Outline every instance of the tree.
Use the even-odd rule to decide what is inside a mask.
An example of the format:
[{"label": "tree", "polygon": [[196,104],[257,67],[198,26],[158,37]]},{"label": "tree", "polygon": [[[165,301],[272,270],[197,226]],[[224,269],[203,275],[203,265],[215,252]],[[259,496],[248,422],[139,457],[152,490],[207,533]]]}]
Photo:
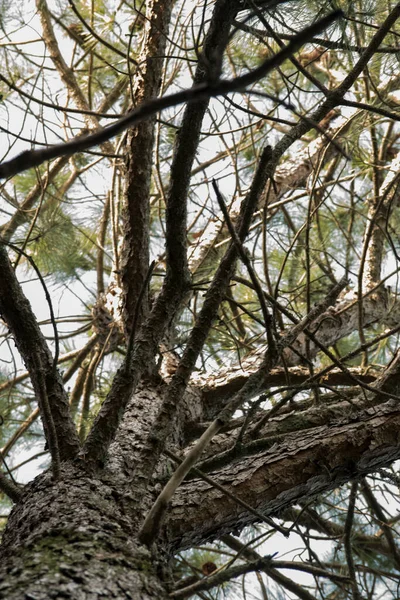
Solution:
[{"label": "tree", "polygon": [[[0,380],[0,401],[3,469],[0,475],[4,527],[1,550],[0,597],[10,599],[85,598],[211,598],[235,595],[237,578],[255,574],[251,590],[259,598],[398,598],[400,558],[397,535],[399,481],[395,461],[400,458],[398,244],[399,208],[399,106],[398,45],[400,6],[390,2],[219,0],[214,2],[170,0],[37,2],[35,7],[16,2],[2,4],[3,71],[0,75],[3,143],[0,245],[0,313],[3,325]],[[15,474],[20,463],[38,462],[41,473],[23,485]],[[302,545],[296,557],[285,560],[284,549],[293,537]],[[256,548],[265,539],[271,552]]]}]

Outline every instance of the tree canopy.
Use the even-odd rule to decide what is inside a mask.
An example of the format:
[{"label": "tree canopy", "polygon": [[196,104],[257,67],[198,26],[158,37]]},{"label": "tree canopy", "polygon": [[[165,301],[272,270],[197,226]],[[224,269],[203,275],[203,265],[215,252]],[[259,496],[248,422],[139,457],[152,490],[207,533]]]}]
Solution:
[{"label": "tree canopy", "polygon": [[[398,541],[400,430],[400,267],[400,147],[399,4],[377,0],[120,0],[35,0],[1,1],[0,136],[0,411],[1,419],[0,526],[4,529],[0,598],[154,598],[367,599],[399,597],[400,549]],[[122,546],[101,546],[116,525],[143,549],[129,565]],[[83,560],[82,506],[93,515],[100,497],[99,520],[91,523],[94,543]],[[101,560],[114,575],[102,586]],[[47,544],[61,533],[64,541],[56,551]],[[71,562],[73,552],[92,574]],[[140,582],[129,579],[134,563]],[[46,494],[58,508],[47,509]]]}]

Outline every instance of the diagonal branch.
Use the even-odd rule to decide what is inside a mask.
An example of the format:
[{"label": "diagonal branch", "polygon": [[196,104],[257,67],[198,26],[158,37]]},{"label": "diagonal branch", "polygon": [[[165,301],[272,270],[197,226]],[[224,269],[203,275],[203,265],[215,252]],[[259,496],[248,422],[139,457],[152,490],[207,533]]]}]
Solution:
[{"label": "diagonal branch", "polygon": [[[343,280],[333,287],[323,302],[312,309],[309,314],[288,333],[282,339],[278,344],[276,352],[267,351],[261,368],[257,372],[250,376],[243,388],[236,394],[202,435],[193,448],[189,451],[184,460],[175,472],[162,491],[147,516],[140,532],[140,538],[142,542],[148,544],[152,543],[157,533],[169,502],[183,480],[213,438],[230,419],[239,406],[247,399],[248,387],[252,393],[260,390],[265,373],[270,371],[276,364],[282,351],[307,325],[318,313],[323,311],[330,303],[334,302],[346,282]],[[177,398],[183,393],[188,380],[202,346],[196,347],[199,339],[204,344],[205,338],[202,330],[210,317],[205,308],[210,309],[207,305],[207,299],[211,300],[210,305],[215,301],[215,292],[210,285],[205,301],[178,368],[168,390],[166,402],[169,401],[169,410],[172,411]],[[261,162],[270,158],[270,150],[268,146],[268,152],[264,152]],[[218,284],[217,275],[222,268],[223,260],[212,282]],[[238,251],[236,245],[232,243],[231,250],[236,257]],[[254,210],[255,206],[254,201],[258,201],[258,194],[256,194],[252,204]],[[255,184],[261,182],[256,180],[253,186],[259,188]],[[229,249],[224,259],[226,260],[229,254]],[[251,219],[252,212],[246,216]],[[241,230],[239,238],[244,237]],[[192,349],[191,345],[192,339],[194,343]]]},{"label": "diagonal branch", "polygon": [[[309,42],[316,35],[328,27],[344,14],[339,10],[331,13],[310,26],[305,28],[291,40],[287,46],[257,68],[230,81],[220,80],[216,82],[198,84],[189,89],[146,102],[126,115],[113,124],[94,133],[75,138],[63,144],[57,144],[41,150],[25,151],[14,158],[0,165],[0,178],[11,177],[30,168],[38,166],[47,160],[69,155],[83,151],[109,140],[120,133],[142,121],[167,108],[185,103],[195,102],[239,91],[263,78],[299,49],[303,44]],[[341,94],[334,98],[328,98],[331,108],[340,101]]]},{"label": "diagonal branch", "polygon": [[361,490],[369,507],[375,515],[379,522],[388,546],[389,547],[394,561],[398,570],[400,567],[400,552],[395,540],[394,533],[391,528],[381,506],[376,498],[367,481],[364,478],[361,482]]},{"label": "diagonal branch", "polygon": [[[166,327],[173,318],[187,288],[187,278],[167,278],[167,282],[162,291],[155,303],[153,310],[138,337],[131,364],[124,363],[116,374],[110,391],[97,416],[85,443],[84,454],[87,460],[104,460],[109,446],[114,437],[124,410],[132,393],[136,386],[141,375],[153,361]],[[90,147],[151,116],[163,108],[185,102],[193,102],[207,99],[213,96],[237,90],[252,83],[270,72],[305,42],[342,15],[341,11],[336,11],[298,34],[291,47],[287,47],[253,71],[230,82],[219,81],[210,83],[198,84],[191,89],[145,103],[113,125],[91,136],[67,143],[61,152],[67,153],[78,150],[74,143]],[[170,211],[171,226],[173,217],[180,228],[179,218]],[[189,376],[195,364],[190,361],[190,368],[185,369]],[[186,264],[186,259],[181,259],[178,264],[182,265]],[[47,150],[50,152],[54,151],[54,147]],[[180,207],[183,202],[179,199]],[[177,255],[181,254],[180,248]],[[175,274],[171,271],[171,276]]]},{"label": "diagonal branch", "polygon": [[[394,23],[400,15],[400,8],[398,4],[379,29],[367,47],[363,51],[360,58],[352,70],[342,83],[334,90],[326,90],[326,100],[319,105],[310,118],[302,118],[288,133],[284,135],[274,148],[275,165],[292,144],[328,115],[334,108],[341,104],[344,97],[374,53],[378,51],[379,46]],[[221,228],[212,221],[211,227],[207,227],[201,241],[192,252],[191,265],[194,271],[198,267],[213,244]],[[306,159],[302,150],[300,166],[295,170],[299,172],[302,181],[307,176],[313,166],[314,158],[318,153],[321,142],[326,146],[326,141],[323,136],[317,143],[313,142],[310,145],[310,151],[306,153]],[[293,175],[289,173],[286,165],[281,165],[276,178],[280,196],[287,188],[289,174],[290,179],[289,186],[293,186]],[[300,180],[298,176],[295,181]]]},{"label": "diagonal branch", "polygon": [[[374,407],[368,406],[347,413],[343,411],[341,418],[327,422],[320,426],[287,434],[281,441],[249,458],[236,460],[210,475],[223,485],[233,484],[235,495],[244,498],[248,504],[265,514],[272,516],[300,501],[307,502],[357,477],[365,475],[390,464],[400,457],[399,435],[400,415],[397,402],[389,401]],[[198,479],[186,482],[181,486],[171,504],[163,530],[168,541],[174,549],[183,548],[190,544],[200,544],[229,530],[241,528],[254,522],[252,515],[244,513],[243,509],[227,497],[210,491],[210,486]]]},{"label": "diagonal branch", "polygon": [[284,587],[295,592],[300,600],[316,600],[316,597],[294,582],[284,585],[285,580],[291,581],[284,576],[282,578],[276,568],[295,569],[309,573],[316,577],[323,577],[341,581],[348,583],[348,579],[344,576],[331,573],[321,568],[303,563],[296,563],[288,561],[272,561],[270,556],[262,557],[259,554],[257,559],[246,563],[224,569],[210,575],[206,578],[186,587],[173,591],[170,595],[171,598],[186,598],[198,592],[211,589],[244,574],[256,571],[263,571],[272,578],[276,580]]},{"label": "diagonal branch", "polygon": [[[36,4],[41,22],[44,42],[52,60],[60,76],[68,91],[78,107],[82,110],[86,123],[89,128],[99,128],[99,119],[90,113],[90,107],[84,94],[76,79],[73,69],[68,66],[63,57],[58,44],[51,21],[51,15],[46,0],[36,0]],[[107,153],[113,153],[114,149],[111,143],[104,141],[103,150]]]},{"label": "diagonal branch", "polygon": [[[150,452],[144,460],[150,461],[149,470],[151,474],[154,463],[169,432],[178,406],[177,398],[182,398],[191,374],[209,333],[213,321],[233,275],[238,255],[238,246],[232,242],[216,271],[212,282],[206,293],[203,305],[198,315],[180,362],[167,391],[163,407],[158,422],[155,427],[158,433],[157,438],[157,447],[149,448]],[[141,530],[140,537],[146,544],[151,543],[158,530],[163,515],[170,499],[190,468],[196,461],[203,448],[202,444],[203,435],[196,449],[178,468],[159,496],[146,518]],[[254,212],[267,179],[269,162],[271,155],[271,149],[268,145],[264,150],[248,196],[243,203],[241,213],[236,234],[240,243],[244,240],[248,232]]]},{"label": "diagonal branch", "polygon": [[267,334],[268,348],[268,352],[275,354],[276,350],[276,346],[273,333],[273,327],[272,318],[267,308],[262,288],[248,256],[236,232],[232,223],[222,195],[215,180],[212,183],[217,197],[218,203],[223,214],[230,234],[239,256],[246,267],[255,290],[261,307]]},{"label": "diagonal branch", "polygon": [[70,415],[68,399],[59,373],[55,367],[51,353],[41,332],[29,302],[25,296],[15,274],[4,246],[0,243],[0,312],[8,326],[14,338],[15,342],[29,372],[34,390],[38,398],[40,411],[44,426],[45,434],[48,441],[54,424],[56,440],[60,454],[60,459],[64,460],[75,456],[79,450],[79,443],[76,432],[75,426]]},{"label": "diagonal branch", "polygon": [[[202,124],[211,96],[206,96],[190,103],[185,108],[181,126],[177,134],[173,157],[171,166],[170,187],[168,191],[166,210],[166,239],[167,279],[188,278],[187,253],[187,199],[194,160],[198,149]],[[210,74],[218,72],[229,37],[232,22],[238,11],[237,3],[230,0],[218,0],[215,5],[194,78],[194,89],[198,86],[207,85]]]},{"label": "diagonal branch", "polygon": [[[52,163],[37,183],[31,189],[12,216],[9,221],[0,226],[0,232],[2,237],[7,240],[10,240],[18,228],[27,221],[36,202],[42,195],[44,190],[49,186],[68,163],[68,156],[63,156]],[[101,113],[109,110],[121,95],[126,84],[125,78],[121,78],[114,88],[104,99],[99,107],[98,113]],[[74,178],[70,178],[68,185],[72,185]],[[81,134],[85,133],[86,129],[82,129]],[[65,194],[66,188],[63,189]]]},{"label": "diagonal branch", "polygon": [[4,473],[0,472],[0,490],[10,498],[14,502],[18,502],[22,495],[22,490],[10,479],[6,477]]}]

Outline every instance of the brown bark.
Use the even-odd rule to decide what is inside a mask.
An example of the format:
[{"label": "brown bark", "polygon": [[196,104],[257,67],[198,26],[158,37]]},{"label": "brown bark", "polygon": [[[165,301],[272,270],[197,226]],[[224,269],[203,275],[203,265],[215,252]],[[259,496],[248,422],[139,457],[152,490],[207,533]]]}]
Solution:
[{"label": "brown bark", "polygon": [[[122,207],[122,242],[118,266],[121,272],[124,302],[124,316],[123,320],[126,332],[130,334],[135,313],[139,308],[137,304],[149,267],[149,243],[150,209],[149,199],[153,159],[153,151],[155,132],[155,117],[141,123],[136,127],[129,131],[126,147],[126,168],[124,201]],[[143,49],[139,58],[140,67],[135,77],[132,94],[136,106],[159,95],[161,87],[168,28],[173,1],[156,0],[147,3]],[[139,324],[148,311],[148,299],[146,291],[140,310]]]},{"label": "brown bark", "polygon": [[50,350],[39,327],[31,306],[24,294],[15,274],[5,249],[4,245],[0,244],[0,313],[7,323],[14,338],[18,349],[29,373],[38,400],[47,440],[51,449],[54,444],[57,454],[59,450],[61,459],[71,458],[76,455],[79,449],[79,443],[69,409],[69,404],[62,380],[56,365],[54,365]]},{"label": "brown bark", "polygon": [[[237,460],[211,474],[217,481],[249,504],[267,515],[278,515],[282,511],[300,500],[307,501],[316,498],[319,494],[336,488],[352,479],[389,465],[400,457],[400,412],[396,402],[390,401],[382,405],[360,410],[355,421],[355,413],[343,414],[343,418],[317,427],[285,435],[282,441],[274,443],[272,447],[254,456]],[[240,532],[243,527],[253,522],[255,518],[234,501],[202,480],[196,479],[184,483],[175,496],[165,525],[165,534],[169,543],[174,550],[200,544],[230,532]]]},{"label": "brown bark", "polygon": [[[221,539],[285,588],[307,600],[314,596],[279,572],[286,564],[276,561],[273,571],[266,560],[226,536],[254,523],[273,523],[269,517],[297,518],[291,509],[296,502],[305,506],[316,497],[387,466],[400,457],[399,356],[383,371],[348,367],[347,358],[328,355],[337,368],[313,373],[317,354],[362,327],[377,323],[389,323],[398,328],[398,301],[389,309],[385,293],[371,293],[362,300],[351,293],[334,304],[339,291],[311,308],[311,285],[307,286],[308,316],[292,318],[297,307],[294,291],[282,312],[288,324],[281,334],[271,327],[268,346],[261,346],[236,369],[220,370],[214,377],[190,378],[199,361],[216,340],[212,329],[233,278],[238,254],[251,272],[242,245],[250,227],[255,207],[264,199],[267,179],[271,180],[270,203],[291,188],[303,184],[319,163],[323,137],[308,145],[309,155],[277,168],[286,151],[343,99],[399,16],[399,5],[381,27],[371,31],[372,40],[345,80],[315,108],[311,119],[303,118],[261,159],[245,202],[231,211],[233,221],[243,211],[238,228],[240,240],[230,246],[209,280],[188,328],[184,320],[186,347],[166,379],[162,379],[155,363],[160,343],[173,324],[191,290],[187,262],[187,208],[193,165],[210,96],[235,91],[234,82],[255,83],[257,69],[234,81],[218,81],[224,50],[230,38],[232,19],[245,3],[219,0],[202,17],[209,25],[195,77],[195,88],[179,98],[188,101],[173,151],[166,207],[166,279],[152,307],[143,306],[144,318],[136,332],[133,322],[138,313],[138,300],[147,285],[150,228],[149,207],[156,108],[172,106],[153,98],[159,94],[166,34],[173,2],[147,0],[142,70],[136,74],[135,100],[150,118],[129,131],[123,242],[121,253],[121,275],[125,296],[125,330],[132,335],[125,358],[98,413],[81,452],[67,396],[49,350],[4,251],[0,245],[0,309],[30,374],[48,441],[53,427],[62,461],[51,451],[57,479],[48,470],[22,489],[0,472],[0,487],[15,503],[0,548],[0,599],[44,600],[63,597],[79,600],[110,598],[166,599],[173,586],[168,562],[173,553],[215,539]],[[57,48],[45,1],[39,0],[49,53],[78,105],[83,108],[88,104]],[[352,484],[351,506],[344,526],[330,526],[316,517],[315,529],[344,538],[354,598],[358,595],[351,549],[352,526],[357,482]],[[392,526],[365,483],[361,487],[373,514],[380,522],[386,540],[375,546],[378,552],[399,562]],[[370,247],[379,259],[369,257],[371,281],[379,288],[384,221],[373,222],[376,244]],[[281,386],[279,399],[270,412],[251,400],[267,388]],[[83,389],[87,392],[84,416],[89,416],[89,381],[83,364],[72,396],[73,408]],[[286,388],[297,385],[297,390],[314,389],[315,395],[298,402],[281,400]],[[264,325],[270,325],[269,314],[262,290],[253,272],[252,281],[264,310]],[[211,578],[205,586],[224,581],[227,572],[202,571]],[[195,462],[208,443],[198,465],[207,475],[189,469],[185,456]],[[355,533],[354,538],[368,549],[375,548],[370,538]],[[102,351],[98,347],[92,352],[90,372],[95,370]],[[317,390],[325,386],[338,386],[327,400]],[[205,255],[211,237],[205,232],[200,244]],[[188,444],[207,429],[196,451]],[[121,131],[134,121],[121,119],[113,131]],[[231,574],[245,574],[246,564],[232,566]],[[173,459],[178,454],[184,466],[179,473]],[[88,344],[78,357],[81,362],[92,348]],[[354,382],[361,386],[363,394],[354,397]],[[300,526],[308,528],[311,520],[299,518]],[[394,191],[393,179],[387,178],[387,190]],[[10,234],[22,221],[11,222]],[[139,535],[148,519],[147,535]],[[324,569],[313,566],[316,578]],[[271,69],[283,61],[271,59]],[[144,539],[151,543],[150,549],[139,542]],[[109,130],[98,133],[106,141]],[[104,223],[102,243],[107,244]],[[226,359],[222,350],[216,360]],[[105,288],[100,275],[99,290]]]}]

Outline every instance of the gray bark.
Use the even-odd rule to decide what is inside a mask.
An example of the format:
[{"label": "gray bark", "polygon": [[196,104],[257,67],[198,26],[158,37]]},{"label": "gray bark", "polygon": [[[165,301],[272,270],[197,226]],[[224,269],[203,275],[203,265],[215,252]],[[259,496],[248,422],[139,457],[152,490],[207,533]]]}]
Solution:
[{"label": "gray bark", "polygon": [[[400,415],[397,401],[389,401],[379,406],[365,408],[357,412],[343,409],[342,417],[337,416],[322,425],[288,433],[264,450],[252,456],[230,460],[228,464],[213,471],[212,477],[251,506],[266,515],[277,516],[284,510],[301,500],[308,501],[322,493],[336,488],[352,479],[389,465],[400,457],[399,433]],[[165,525],[167,539],[174,550],[190,547],[230,532],[239,533],[243,527],[257,521],[256,517],[218,489],[214,488],[207,482],[197,478],[183,484],[173,500],[171,510]]]},{"label": "gray bark", "polygon": [[[56,483],[49,473],[40,476],[27,486],[12,513],[3,538],[0,560],[0,598],[15,600],[47,600],[51,598],[68,598],[80,600],[104,598],[135,599],[167,598],[172,581],[167,561],[171,553],[237,531],[258,520],[255,515],[209,483],[192,476],[179,489],[169,509],[160,535],[151,551],[137,542],[137,532],[159,489],[168,474],[168,464],[163,460],[150,481],[143,465],[136,464],[135,458],[152,437],[149,427],[161,405],[163,386],[143,385],[129,403],[117,437],[110,449],[110,459],[104,468],[91,472],[83,457],[74,463],[63,463],[60,478]],[[334,404],[324,410],[323,419],[318,408],[312,407],[296,417],[289,410],[282,417],[272,419],[260,433],[259,446],[249,443],[250,435],[244,440],[250,451],[231,457],[226,463],[212,469],[211,478],[242,500],[265,515],[277,516],[296,502],[307,501],[348,481],[390,464],[400,457],[400,414],[398,402],[381,396],[380,391],[396,393],[397,360],[392,371],[380,379],[376,393],[349,403]],[[194,413],[197,392],[189,389],[186,408],[177,418],[176,435],[169,441],[172,447],[182,446],[184,424],[201,417],[200,408]],[[235,440],[224,434],[214,448],[215,453]],[[147,493],[143,496],[143,483],[147,478]]]},{"label": "gray bark", "polygon": [[47,600],[51,598],[70,598],[74,600],[96,600],[100,598],[111,598],[119,600],[136,599],[146,600],[168,598],[165,589],[156,571],[157,563],[146,548],[139,546],[135,540],[135,511],[130,510],[132,502],[128,493],[122,492],[117,480],[108,470],[100,476],[88,474],[78,466],[69,464],[63,466],[61,479],[55,483],[48,474],[39,476],[28,486],[10,518],[3,539],[0,572],[0,597],[9,600]]}]

